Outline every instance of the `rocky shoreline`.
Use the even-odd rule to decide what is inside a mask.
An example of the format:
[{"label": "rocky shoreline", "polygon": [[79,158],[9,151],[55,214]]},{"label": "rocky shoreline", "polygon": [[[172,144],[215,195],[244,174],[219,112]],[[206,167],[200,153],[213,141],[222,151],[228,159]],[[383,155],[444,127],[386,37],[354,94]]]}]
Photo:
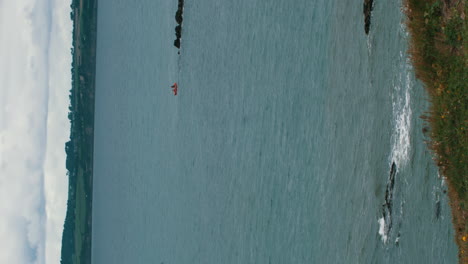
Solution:
[{"label": "rocky shoreline", "polygon": [[[468,78],[468,51],[467,47],[468,31],[468,22],[466,16],[468,12],[468,6],[464,0],[404,0],[403,9],[407,16],[406,26],[411,37],[409,44],[409,54],[414,67],[416,77],[423,82],[431,103],[429,109],[422,117],[429,128],[422,130],[431,138],[426,142],[433,153],[433,159],[439,168],[439,172],[447,184],[452,216],[452,220],[455,232],[455,238],[459,251],[459,263],[468,263],[468,170],[467,161],[468,146],[466,120],[468,120],[468,101],[466,96],[468,89],[466,82]],[[436,218],[440,212],[439,205],[435,205]]]}]

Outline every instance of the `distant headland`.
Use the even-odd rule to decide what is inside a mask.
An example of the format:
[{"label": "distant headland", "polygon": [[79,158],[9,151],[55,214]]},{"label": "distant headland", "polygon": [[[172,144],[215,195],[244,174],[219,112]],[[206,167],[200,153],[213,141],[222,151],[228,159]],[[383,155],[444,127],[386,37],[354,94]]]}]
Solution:
[{"label": "distant headland", "polygon": [[61,258],[61,264],[91,263],[92,221],[93,179],[94,118],[95,100],[95,80],[97,21],[97,0],[72,0],[71,6],[72,10],[70,15],[73,22],[72,73],[72,87],[70,91],[70,102],[68,118],[71,124],[70,139],[65,145],[67,174],[69,181],[67,208],[62,239]]}]

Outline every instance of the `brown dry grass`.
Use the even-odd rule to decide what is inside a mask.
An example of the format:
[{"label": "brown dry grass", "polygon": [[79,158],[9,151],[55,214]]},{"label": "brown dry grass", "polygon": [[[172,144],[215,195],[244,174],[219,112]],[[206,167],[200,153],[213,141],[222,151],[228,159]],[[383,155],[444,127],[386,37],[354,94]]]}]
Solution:
[{"label": "brown dry grass", "polygon": [[[459,248],[459,263],[468,263],[468,235],[466,232],[466,226],[468,222],[468,211],[461,208],[463,203],[452,185],[448,179],[448,194],[450,201],[450,205],[452,209],[452,221],[455,231],[455,239],[457,244]],[[465,237],[465,242],[463,237]]]}]

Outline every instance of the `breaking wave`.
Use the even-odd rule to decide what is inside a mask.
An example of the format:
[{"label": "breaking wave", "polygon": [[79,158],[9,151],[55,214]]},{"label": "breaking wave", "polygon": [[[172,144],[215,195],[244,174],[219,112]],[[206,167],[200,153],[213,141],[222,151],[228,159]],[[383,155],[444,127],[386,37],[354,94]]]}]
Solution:
[{"label": "breaking wave", "polygon": [[393,125],[393,130],[391,140],[392,141],[391,148],[391,161],[396,163],[400,167],[405,166],[408,160],[411,144],[410,135],[412,111],[410,101],[411,103],[411,89],[413,85],[411,78],[411,65],[409,59],[405,53],[400,52],[400,58],[402,62],[398,76],[394,86],[394,91],[392,95]]},{"label": "breaking wave", "polygon": [[[398,63],[394,70],[393,89],[391,93],[392,105],[392,119],[391,150],[389,156],[389,167],[391,168],[387,184],[387,192],[391,192],[383,207],[382,217],[378,220],[379,224],[379,234],[383,242],[386,243],[390,234],[389,233],[392,228],[392,224],[394,216],[392,213],[393,194],[394,190],[392,181],[395,181],[397,171],[406,166],[410,158],[411,144],[411,122],[412,118],[411,99],[411,92],[413,86],[412,75],[412,67],[410,59],[403,49],[399,54]],[[409,37],[403,22],[400,27],[400,35],[404,38]],[[400,209],[400,218],[403,214],[403,208],[404,200],[403,198]],[[395,243],[399,243],[399,234],[396,239]],[[391,188],[388,187],[390,183]]]},{"label": "breaking wave", "polygon": [[386,243],[388,238],[386,230],[385,220],[384,217],[382,217],[378,220],[379,226],[379,235],[380,235],[383,242],[384,243]]}]

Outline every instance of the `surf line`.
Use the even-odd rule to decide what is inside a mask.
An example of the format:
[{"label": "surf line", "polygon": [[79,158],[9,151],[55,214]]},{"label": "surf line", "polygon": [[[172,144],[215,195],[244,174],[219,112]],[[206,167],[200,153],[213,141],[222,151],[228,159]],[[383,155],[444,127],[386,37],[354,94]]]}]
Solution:
[{"label": "surf line", "polygon": [[[385,200],[382,206],[382,216],[378,221],[380,226],[379,231],[383,242],[386,243],[394,226],[395,218],[393,207],[395,181],[398,176],[398,172],[400,168],[404,168],[408,162],[411,149],[411,139],[410,137],[412,112],[411,107],[411,98],[410,93],[412,85],[411,76],[411,67],[405,53],[400,50],[400,70],[394,92],[392,95],[392,106],[393,110],[394,126],[392,134],[392,142],[390,158],[391,162],[390,171],[387,181],[385,196]],[[400,237],[400,233],[396,231],[397,235],[395,243],[398,245]],[[404,200],[402,196],[402,202],[400,210],[402,215]],[[401,224],[401,219],[396,227],[397,229]],[[404,26],[399,29],[404,30]]]},{"label": "surf line", "polygon": [[380,225],[379,232],[381,236],[384,243],[386,243],[393,224],[392,222],[393,196],[395,182],[395,178],[397,171],[397,167],[394,161],[392,163],[389,176],[387,183],[385,195],[385,201],[382,205],[382,216],[378,221]]}]

